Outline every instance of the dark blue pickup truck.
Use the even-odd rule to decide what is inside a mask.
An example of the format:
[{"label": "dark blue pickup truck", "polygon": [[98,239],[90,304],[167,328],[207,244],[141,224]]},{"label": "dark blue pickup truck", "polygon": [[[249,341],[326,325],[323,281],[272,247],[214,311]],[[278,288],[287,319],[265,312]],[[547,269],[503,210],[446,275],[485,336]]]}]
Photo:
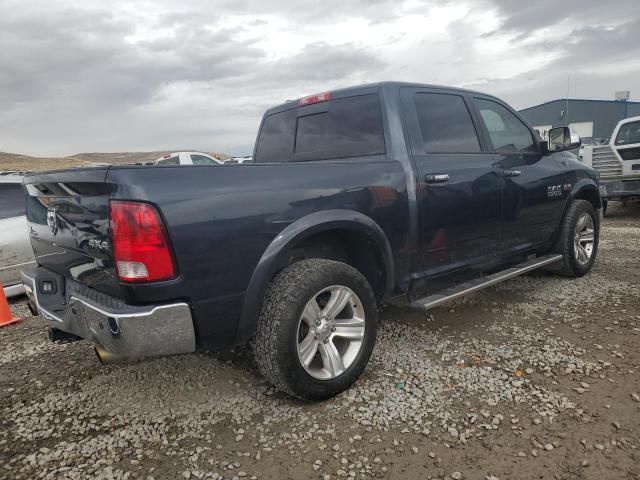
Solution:
[{"label": "dark blue pickup truck", "polygon": [[252,164],[211,166],[121,166],[31,174],[25,180],[30,237],[38,265],[22,273],[33,307],[50,324],[52,340],[90,339],[103,361],[215,349],[250,341],[261,373],[279,389],[304,399],[323,399],[346,389],[364,370],[376,340],[377,303],[407,301],[411,307],[425,309],[542,266],[574,278],[589,273],[597,253],[601,205],[596,174],[566,151],[580,144],[567,128],[552,129],[547,143],[507,104],[486,94],[459,89],[390,82],[337,90],[290,101],[268,110],[261,122]]}]

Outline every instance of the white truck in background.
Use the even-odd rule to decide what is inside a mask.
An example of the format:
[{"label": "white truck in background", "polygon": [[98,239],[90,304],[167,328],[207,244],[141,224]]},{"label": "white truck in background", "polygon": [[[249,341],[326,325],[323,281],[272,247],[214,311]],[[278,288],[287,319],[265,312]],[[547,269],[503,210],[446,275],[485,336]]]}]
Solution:
[{"label": "white truck in background", "polygon": [[608,145],[589,145],[585,146],[581,160],[598,172],[600,179],[600,191],[603,202],[603,211],[606,215],[607,200],[621,201],[624,207],[630,202],[640,201],[640,116],[620,120],[615,128]]}]

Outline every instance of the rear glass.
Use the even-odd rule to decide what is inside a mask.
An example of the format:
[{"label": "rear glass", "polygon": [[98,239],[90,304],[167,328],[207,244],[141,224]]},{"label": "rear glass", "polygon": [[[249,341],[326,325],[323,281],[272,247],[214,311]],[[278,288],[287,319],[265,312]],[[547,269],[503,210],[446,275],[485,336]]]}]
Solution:
[{"label": "rear glass", "polygon": [[[258,141],[255,161],[265,163],[277,163],[294,161],[315,160],[385,154],[385,150],[382,117],[378,94],[364,95],[333,100],[329,102],[325,111],[317,112],[318,105],[303,107],[273,114],[265,118]],[[308,115],[304,115],[304,111],[313,111]]]},{"label": "rear glass", "polygon": [[26,195],[21,185],[19,184],[0,184],[0,219],[15,217],[25,215],[26,201]]},{"label": "rear glass", "polygon": [[180,164],[179,159],[176,155],[175,157],[171,157],[167,159],[159,160],[157,163],[157,164],[162,165],[178,165]]}]

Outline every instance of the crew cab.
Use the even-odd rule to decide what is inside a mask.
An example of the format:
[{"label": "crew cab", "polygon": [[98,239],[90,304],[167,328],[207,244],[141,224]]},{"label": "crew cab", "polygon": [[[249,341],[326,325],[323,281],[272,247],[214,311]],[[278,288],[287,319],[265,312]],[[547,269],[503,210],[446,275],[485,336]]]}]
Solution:
[{"label": "crew cab", "polygon": [[628,202],[640,200],[640,116],[621,120],[616,126],[607,145],[585,146],[581,161],[595,169],[600,174],[600,191],[603,202],[603,209],[605,213],[608,200],[621,201],[625,207]]},{"label": "crew cab", "polygon": [[601,202],[595,172],[565,152],[580,145],[567,128],[552,129],[546,142],[507,104],[492,96],[473,91],[417,84],[387,82],[336,90],[302,98],[268,109],[261,123],[251,164],[215,166],[122,166],[32,174],[25,177],[30,235],[38,266],[22,272],[27,291],[58,340],[83,338],[94,342],[103,361],[215,349],[250,342],[260,371],[278,388],[302,399],[328,398],[349,387],[364,370],[375,344],[379,303],[403,303],[424,310],[536,268],[549,268],[572,278],[588,274],[597,254]]}]

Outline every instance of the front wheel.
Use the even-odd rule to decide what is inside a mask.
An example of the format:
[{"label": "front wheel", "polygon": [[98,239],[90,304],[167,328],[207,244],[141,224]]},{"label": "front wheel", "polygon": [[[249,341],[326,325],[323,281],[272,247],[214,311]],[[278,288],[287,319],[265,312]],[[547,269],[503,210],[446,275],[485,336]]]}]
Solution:
[{"label": "front wheel", "polygon": [[366,367],[376,339],[377,321],[376,301],[372,290],[366,279],[356,270],[345,263],[320,259],[309,259],[292,264],[279,273],[270,284],[266,293],[258,321],[256,334],[253,345],[256,362],[262,374],[277,388],[301,399],[318,400],[332,397],[352,385]]},{"label": "front wheel", "polygon": [[590,271],[596,258],[599,240],[600,216],[589,201],[583,200],[574,200],[569,206],[561,227],[560,237],[555,250],[563,255],[563,264],[560,272],[565,275],[575,277],[581,277]]}]

